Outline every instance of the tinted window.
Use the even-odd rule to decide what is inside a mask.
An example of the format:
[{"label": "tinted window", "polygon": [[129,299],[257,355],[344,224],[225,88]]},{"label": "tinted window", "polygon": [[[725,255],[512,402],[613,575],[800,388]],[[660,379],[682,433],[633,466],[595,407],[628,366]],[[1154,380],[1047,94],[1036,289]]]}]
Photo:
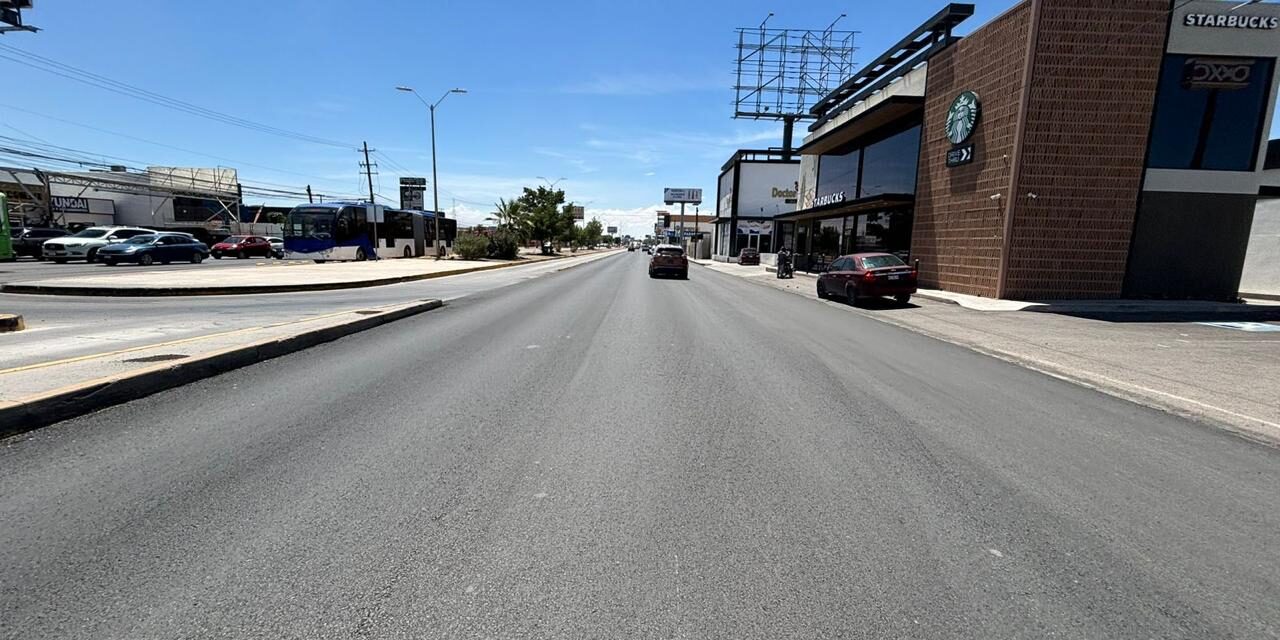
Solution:
[{"label": "tinted window", "polygon": [[871,256],[860,258],[864,268],[869,269],[888,267],[903,266],[905,263],[895,255],[885,255],[883,256]]},{"label": "tinted window", "polygon": [[920,127],[916,126],[866,147],[863,159],[862,176],[859,197],[864,197],[883,194],[913,194],[915,190],[916,176],[919,154]]},{"label": "tinted window", "polygon": [[1167,55],[1162,66],[1153,128],[1150,141],[1148,166],[1153,168],[1252,171],[1255,166],[1270,88],[1273,59],[1234,59],[1181,55]]},{"label": "tinted window", "polygon": [[158,240],[160,236],[150,235],[138,235],[126,240],[125,244],[150,244]]},{"label": "tinted window", "polygon": [[683,249],[675,247],[665,247],[658,249],[658,255],[671,256],[680,256],[684,254]]},{"label": "tinted window", "polygon": [[821,156],[818,161],[818,176],[815,196],[820,197],[830,195],[834,193],[845,192],[845,199],[853,199],[857,197],[857,183],[861,154],[861,148],[854,148],[843,153]]}]

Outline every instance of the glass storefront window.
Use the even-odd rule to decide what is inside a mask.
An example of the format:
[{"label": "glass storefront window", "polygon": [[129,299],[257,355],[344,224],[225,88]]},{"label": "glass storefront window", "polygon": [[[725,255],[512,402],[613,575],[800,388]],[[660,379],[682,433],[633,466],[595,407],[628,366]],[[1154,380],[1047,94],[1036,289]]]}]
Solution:
[{"label": "glass storefront window", "polygon": [[1255,168],[1272,76],[1273,60],[1262,58],[1224,58],[1182,55],[1166,55],[1162,66],[1149,151],[1148,166],[1152,168],[1251,171]]},{"label": "glass storefront window", "polygon": [[836,256],[840,254],[843,225],[843,218],[820,220],[814,242],[814,252],[822,256],[821,262],[828,263]]},{"label": "glass storefront window", "polygon": [[861,154],[861,148],[855,148],[842,154],[822,155],[819,160],[818,166],[817,187],[814,195],[819,198],[844,191],[846,201],[857,198],[857,184]]},{"label": "glass storefront window", "polygon": [[920,127],[916,126],[865,147],[859,197],[864,198],[875,195],[888,194],[914,194],[919,153]]}]

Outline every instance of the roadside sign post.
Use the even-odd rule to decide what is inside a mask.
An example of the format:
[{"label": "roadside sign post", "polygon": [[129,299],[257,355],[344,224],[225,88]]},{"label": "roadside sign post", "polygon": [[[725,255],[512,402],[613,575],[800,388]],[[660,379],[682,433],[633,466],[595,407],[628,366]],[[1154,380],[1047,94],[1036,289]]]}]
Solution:
[{"label": "roadside sign post", "polygon": [[699,188],[664,188],[664,203],[668,205],[676,204],[680,204],[680,221],[678,227],[678,232],[681,238],[684,238],[685,209],[686,204],[700,205],[702,201],[702,190]]}]

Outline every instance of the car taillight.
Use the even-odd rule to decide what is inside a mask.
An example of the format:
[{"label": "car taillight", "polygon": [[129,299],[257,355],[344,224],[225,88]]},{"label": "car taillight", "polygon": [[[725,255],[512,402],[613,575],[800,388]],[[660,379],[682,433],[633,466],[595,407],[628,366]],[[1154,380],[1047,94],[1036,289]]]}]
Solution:
[{"label": "car taillight", "polygon": [[876,278],[875,273],[868,271],[864,273],[864,280],[869,281],[874,281]]}]

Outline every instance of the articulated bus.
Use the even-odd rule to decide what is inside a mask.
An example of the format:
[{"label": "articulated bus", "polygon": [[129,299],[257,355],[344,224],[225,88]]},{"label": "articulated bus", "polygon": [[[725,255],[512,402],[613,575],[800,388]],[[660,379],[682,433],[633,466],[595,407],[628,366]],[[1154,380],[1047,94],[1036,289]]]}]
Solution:
[{"label": "articulated bus", "polygon": [[[394,209],[365,203],[336,202],[295,206],[288,214],[283,232],[286,259],[309,259],[317,262],[334,261],[360,261],[372,258],[412,257],[428,255],[434,243],[435,213]],[[439,221],[442,238],[447,247],[456,235],[456,220],[441,217]]]}]

